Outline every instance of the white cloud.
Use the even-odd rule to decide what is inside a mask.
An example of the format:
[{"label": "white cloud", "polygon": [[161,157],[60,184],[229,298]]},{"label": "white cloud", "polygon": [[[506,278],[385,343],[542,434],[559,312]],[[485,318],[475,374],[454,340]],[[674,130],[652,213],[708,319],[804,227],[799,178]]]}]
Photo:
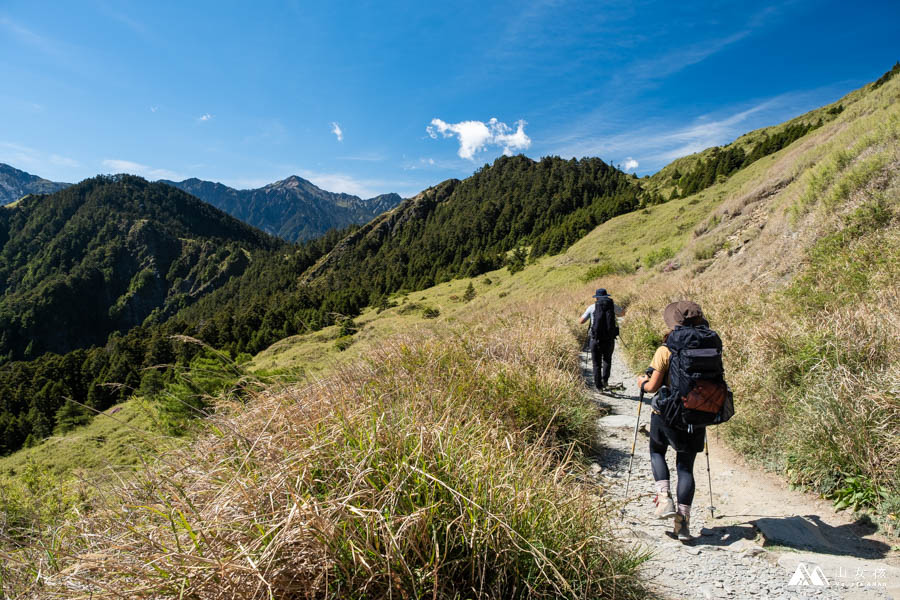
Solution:
[{"label": "white cloud", "polygon": [[516,131],[504,123],[492,118],[486,123],[479,121],[464,121],[453,124],[447,123],[440,119],[434,118],[426,129],[431,139],[437,139],[440,133],[444,138],[457,137],[459,142],[458,156],[465,159],[473,160],[478,152],[486,150],[488,146],[498,146],[503,148],[503,154],[508,156],[519,150],[527,149],[531,144],[531,139],[524,133],[525,120],[516,121]]},{"label": "white cloud", "polygon": [[632,171],[637,169],[639,165],[639,162],[631,157],[627,157],[623,166],[625,171]]},{"label": "white cloud", "polygon": [[331,122],[332,128],[331,132],[336,136],[338,142],[343,142],[343,133],[341,128],[337,122]]},{"label": "white cloud", "polygon": [[210,113],[206,113],[201,116],[200,116],[198,120],[202,122],[204,122],[209,121],[213,119],[213,115],[209,114]]},{"label": "white cloud", "polygon": [[150,180],[161,179],[180,180],[187,179],[183,174],[166,169],[156,168],[130,161],[118,159],[106,159],[101,162],[103,166],[120,173],[128,173],[142,176]]},{"label": "white cloud", "polygon": [[159,109],[159,106],[152,106],[151,105],[150,110],[152,113],[156,113]]}]

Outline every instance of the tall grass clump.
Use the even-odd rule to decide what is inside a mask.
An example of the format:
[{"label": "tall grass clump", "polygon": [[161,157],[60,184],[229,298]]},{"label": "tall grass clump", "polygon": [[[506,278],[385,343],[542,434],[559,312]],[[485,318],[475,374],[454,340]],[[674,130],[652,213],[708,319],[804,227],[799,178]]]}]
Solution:
[{"label": "tall grass clump", "polygon": [[587,269],[581,279],[585,283],[595,279],[612,275],[626,275],[634,273],[636,269],[634,265],[628,262],[620,261],[603,260],[599,263]]},{"label": "tall grass clump", "polygon": [[333,598],[636,598],[644,595],[634,573],[644,556],[618,550],[595,487],[581,483],[582,451],[596,441],[596,415],[590,401],[579,394],[579,374],[570,331],[563,318],[528,305],[490,329],[479,324],[485,314],[440,336],[396,337],[363,362],[347,366],[328,378],[310,384],[251,389],[249,398],[221,397],[207,423],[208,431],[191,446],[160,457],[137,476],[112,489],[92,512],[43,534],[58,541],[50,554],[36,545],[19,548],[4,544],[0,557],[3,593],[36,597]]},{"label": "tall grass clump", "polygon": [[643,259],[644,264],[647,268],[651,268],[665,260],[672,258],[675,254],[675,250],[668,246],[663,247],[649,252]]}]

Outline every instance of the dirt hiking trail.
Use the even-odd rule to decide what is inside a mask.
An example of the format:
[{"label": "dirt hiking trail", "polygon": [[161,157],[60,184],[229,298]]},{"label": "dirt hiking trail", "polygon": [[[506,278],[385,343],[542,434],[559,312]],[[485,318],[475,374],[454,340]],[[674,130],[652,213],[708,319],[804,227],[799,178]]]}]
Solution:
[{"label": "dirt hiking trail", "polygon": [[[652,500],[656,492],[650,468],[648,437],[651,412],[648,397],[644,398],[628,500],[623,518],[617,520],[618,536],[627,543],[652,552],[653,556],[641,569],[652,590],[665,599],[805,599],[900,599],[900,554],[891,547],[900,543],[874,535],[875,526],[855,521],[850,514],[834,512],[830,501],[792,490],[777,477],[750,466],[716,439],[715,427],[709,429],[710,455],[715,518],[710,516],[706,458],[698,454],[694,469],[696,488],[689,528],[695,540],[686,545],[666,535],[673,529],[673,519],[655,520]],[[636,376],[627,368],[617,344],[609,383],[624,383],[624,389],[600,394],[594,388],[589,352],[581,352],[582,371],[593,397],[608,413],[599,420],[603,431],[602,452],[592,467],[594,475],[614,501],[621,502],[624,496],[639,393],[635,380]],[[667,459],[672,476],[673,494],[677,483],[673,451],[669,450]]]}]

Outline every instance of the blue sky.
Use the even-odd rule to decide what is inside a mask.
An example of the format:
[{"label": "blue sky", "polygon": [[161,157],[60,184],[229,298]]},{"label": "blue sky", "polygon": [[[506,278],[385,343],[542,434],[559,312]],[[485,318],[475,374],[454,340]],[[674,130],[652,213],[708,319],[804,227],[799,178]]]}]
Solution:
[{"label": "blue sky", "polygon": [[900,58],[900,2],[735,2],[389,2],[117,2],[113,1],[43,2],[5,0],[0,11],[0,161],[53,180],[76,181],[98,173],[133,172],[151,179],[197,177],[241,188],[256,187],[297,173],[326,189],[368,196],[393,191],[408,196],[449,177],[463,178],[505,152],[569,157],[597,156],[643,175],[657,170],[676,157],[729,141],[749,130],[779,122],[829,102],[879,76]]}]

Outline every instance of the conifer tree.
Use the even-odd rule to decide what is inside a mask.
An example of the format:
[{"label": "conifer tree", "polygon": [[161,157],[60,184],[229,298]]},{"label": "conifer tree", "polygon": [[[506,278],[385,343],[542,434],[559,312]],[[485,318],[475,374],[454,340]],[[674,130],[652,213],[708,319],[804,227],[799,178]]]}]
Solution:
[{"label": "conifer tree", "polygon": [[476,291],[471,281],[464,293],[463,297],[462,297],[465,302],[469,302],[474,299],[476,295]]}]

